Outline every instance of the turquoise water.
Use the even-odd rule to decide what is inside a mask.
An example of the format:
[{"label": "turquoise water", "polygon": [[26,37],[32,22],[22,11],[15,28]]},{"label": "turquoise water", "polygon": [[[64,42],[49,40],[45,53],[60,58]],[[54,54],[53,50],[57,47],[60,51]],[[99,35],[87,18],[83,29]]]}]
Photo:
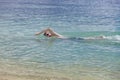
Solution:
[{"label": "turquoise water", "polygon": [[[49,69],[55,72],[65,74],[69,74],[71,79],[82,80],[96,80],[119,80],[120,70],[120,1],[118,0],[62,0],[15,0],[17,1],[11,0],[0,0],[0,58],[1,62],[7,62],[8,66],[15,66],[8,62],[13,62],[18,65],[22,65],[29,68],[34,68],[32,72],[41,71],[42,68],[46,70]],[[47,39],[41,36],[35,36],[34,34],[39,31],[46,28],[51,27],[57,32],[65,36],[70,37],[74,37],[78,38],[83,37],[94,37],[103,35],[106,38],[103,40],[71,40],[51,39]],[[27,72],[23,74],[28,74]]]}]

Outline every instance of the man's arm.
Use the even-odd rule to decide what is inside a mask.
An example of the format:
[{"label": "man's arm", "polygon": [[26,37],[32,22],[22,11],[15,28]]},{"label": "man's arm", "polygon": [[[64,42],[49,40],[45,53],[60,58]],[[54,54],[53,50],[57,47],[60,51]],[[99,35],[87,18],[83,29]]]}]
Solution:
[{"label": "man's arm", "polygon": [[47,28],[47,32],[48,30],[50,32],[52,36],[55,36],[59,38],[65,38],[65,37],[61,35],[49,28]]},{"label": "man's arm", "polygon": [[50,32],[51,35],[55,36],[59,36],[58,33],[57,33],[51,29],[49,28],[48,28],[44,31],[48,32],[46,31]]},{"label": "man's arm", "polygon": [[35,33],[35,35],[37,35],[41,34],[45,32],[45,30],[43,30],[40,32]]},{"label": "man's arm", "polygon": [[37,35],[47,32],[47,31],[51,33],[52,34],[54,34],[54,31],[49,28],[48,28],[46,29],[45,29],[40,32],[35,33],[35,35]]}]

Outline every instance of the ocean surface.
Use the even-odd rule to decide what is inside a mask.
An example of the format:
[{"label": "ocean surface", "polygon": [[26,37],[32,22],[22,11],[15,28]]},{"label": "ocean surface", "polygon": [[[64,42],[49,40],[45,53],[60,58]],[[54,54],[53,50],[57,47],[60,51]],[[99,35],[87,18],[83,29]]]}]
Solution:
[{"label": "ocean surface", "polygon": [[[27,79],[40,80],[120,80],[120,0],[0,0],[0,72],[12,75],[20,76],[22,80],[22,78],[26,76]],[[74,39],[69,39],[65,40],[52,38],[49,39],[44,37],[41,35],[35,37],[35,33],[49,27],[55,31],[65,36],[70,37],[77,37]],[[79,40],[78,38],[96,37],[99,36],[104,36],[106,39],[83,40]]]}]

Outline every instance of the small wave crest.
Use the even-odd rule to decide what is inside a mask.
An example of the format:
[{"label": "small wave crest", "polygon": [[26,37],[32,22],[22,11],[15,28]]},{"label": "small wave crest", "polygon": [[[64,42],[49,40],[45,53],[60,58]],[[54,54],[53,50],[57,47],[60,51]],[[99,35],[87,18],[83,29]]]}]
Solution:
[{"label": "small wave crest", "polygon": [[104,36],[105,39],[111,40],[115,40],[120,41],[120,35],[114,35],[112,36]]},{"label": "small wave crest", "polygon": [[102,40],[109,41],[112,42],[110,41],[120,43],[120,35],[116,35],[108,36],[103,35],[101,36],[89,37],[84,38],[84,39],[89,40]]}]

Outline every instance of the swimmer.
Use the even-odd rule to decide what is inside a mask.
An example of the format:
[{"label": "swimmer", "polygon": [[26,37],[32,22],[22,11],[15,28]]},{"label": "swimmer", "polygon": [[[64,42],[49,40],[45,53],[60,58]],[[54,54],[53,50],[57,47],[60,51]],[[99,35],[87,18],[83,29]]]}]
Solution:
[{"label": "swimmer", "polygon": [[69,39],[74,40],[72,39],[83,40],[98,40],[105,39],[105,36],[101,36],[93,37],[79,38],[74,37],[70,38],[65,37],[61,35],[49,28],[48,28],[46,29],[45,29],[40,32],[35,33],[35,35],[39,35],[42,34],[46,37],[54,37],[62,39]]},{"label": "swimmer", "polygon": [[61,39],[67,38],[61,35],[49,28],[48,28],[43,30],[40,32],[38,32],[34,35],[38,35],[42,34],[46,37],[50,37],[63,38]]}]

